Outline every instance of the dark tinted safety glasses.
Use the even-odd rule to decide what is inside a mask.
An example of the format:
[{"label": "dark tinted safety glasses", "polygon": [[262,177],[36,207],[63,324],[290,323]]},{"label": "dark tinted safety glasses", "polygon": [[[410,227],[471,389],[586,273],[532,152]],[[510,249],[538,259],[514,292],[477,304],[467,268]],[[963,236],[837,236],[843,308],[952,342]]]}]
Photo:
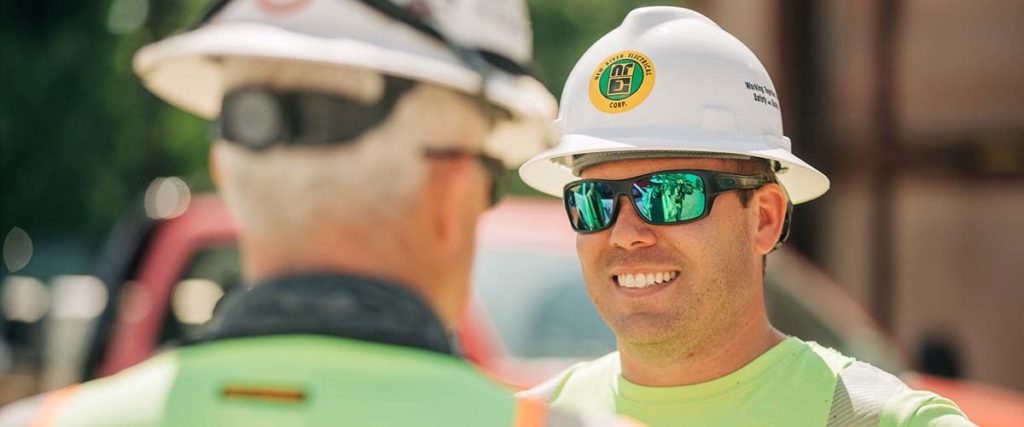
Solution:
[{"label": "dark tinted safety glasses", "polygon": [[671,170],[658,172],[620,180],[582,180],[568,183],[563,190],[565,207],[573,229],[582,233],[602,231],[610,227],[616,221],[620,196],[625,196],[630,200],[639,216],[647,223],[656,225],[679,224],[698,220],[708,215],[717,196],[727,191],[742,189],[754,189],[773,182],[772,178],[761,176],[749,176],[703,170]]}]

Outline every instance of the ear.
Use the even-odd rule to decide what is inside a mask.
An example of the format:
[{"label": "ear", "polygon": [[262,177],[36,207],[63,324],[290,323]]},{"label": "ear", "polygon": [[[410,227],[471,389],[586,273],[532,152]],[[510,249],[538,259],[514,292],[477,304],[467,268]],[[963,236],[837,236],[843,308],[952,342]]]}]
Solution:
[{"label": "ear", "polygon": [[788,201],[784,191],[777,183],[760,187],[754,194],[751,206],[756,209],[757,219],[755,237],[755,248],[758,254],[765,255],[773,251],[783,231],[786,219]]},{"label": "ear", "polygon": [[436,159],[432,162],[427,194],[432,210],[432,230],[439,248],[449,255],[458,251],[463,243],[470,238],[473,228],[467,228],[467,223],[475,227],[477,197],[476,188],[473,184],[473,159],[465,157]]}]

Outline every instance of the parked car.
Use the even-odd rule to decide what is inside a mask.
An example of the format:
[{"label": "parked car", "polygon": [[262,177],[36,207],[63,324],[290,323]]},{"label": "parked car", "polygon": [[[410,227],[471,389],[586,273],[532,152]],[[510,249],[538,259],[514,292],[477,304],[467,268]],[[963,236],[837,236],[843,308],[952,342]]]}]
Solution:
[{"label": "parked car", "polygon": [[[516,387],[528,387],[578,361],[602,355],[615,349],[614,337],[590,303],[575,252],[575,235],[567,225],[560,202],[549,199],[508,198],[482,217],[478,232],[478,249],[474,272],[475,292],[458,337],[466,357],[499,380]],[[237,227],[217,196],[203,195],[191,198],[187,207],[168,219],[155,219],[140,212],[125,216],[111,239],[99,276],[107,286],[110,302],[97,321],[94,337],[83,364],[84,379],[110,375],[142,361],[161,350],[193,336],[211,316],[219,299],[227,293],[239,291],[244,285],[240,276],[239,257],[235,242]],[[964,381],[942,379],[908,370],[907,358],[862,309],[819,269],[795,252],[784,249],[768,258],[766,297],[772,323],[786,333],[817,342],[899,374],[913,387],[933,390],[958,402],[966,413],[981,426],[1016,426],[1024,416],[1024,397],[1020,393]]]}]

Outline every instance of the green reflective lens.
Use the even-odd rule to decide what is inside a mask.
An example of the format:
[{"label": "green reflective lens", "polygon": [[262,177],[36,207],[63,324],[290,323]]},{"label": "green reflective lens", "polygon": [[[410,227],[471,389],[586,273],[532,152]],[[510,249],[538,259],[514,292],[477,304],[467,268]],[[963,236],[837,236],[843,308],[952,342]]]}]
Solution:
[{"label": "green reflective lens", "polygon": [[631,189],[632,197],[639,214],[648,221],[657,224],[667,224],[685,221],[700,217],[704,213],[706,206],[706,192],[704,180],[698,175],[687,173],[659,173],[635,181]]},{"label": "green reflective lens", "polygon": [[581,182],[576,185],[566,189],[566,203],[574,229],[585,231],[599,230],[609,225],[612,219],[614,196],[609,186],[600,182]]}]

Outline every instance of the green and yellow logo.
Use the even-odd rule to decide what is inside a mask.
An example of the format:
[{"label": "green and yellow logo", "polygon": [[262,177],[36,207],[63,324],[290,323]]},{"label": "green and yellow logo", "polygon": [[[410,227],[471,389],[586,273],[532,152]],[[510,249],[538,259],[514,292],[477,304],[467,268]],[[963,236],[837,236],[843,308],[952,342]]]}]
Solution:
[{"label": "green and yellow logo", "polygon": [[603,61],[593,73],[589,88],[589,96],[592,103],[598,110],[609,113],[619,113],[628,111],[642,103],[652,90],[655,80],[655,70],[652,62],[647,56],[637,51],[628,50],[619,52],[610,56]]}]

